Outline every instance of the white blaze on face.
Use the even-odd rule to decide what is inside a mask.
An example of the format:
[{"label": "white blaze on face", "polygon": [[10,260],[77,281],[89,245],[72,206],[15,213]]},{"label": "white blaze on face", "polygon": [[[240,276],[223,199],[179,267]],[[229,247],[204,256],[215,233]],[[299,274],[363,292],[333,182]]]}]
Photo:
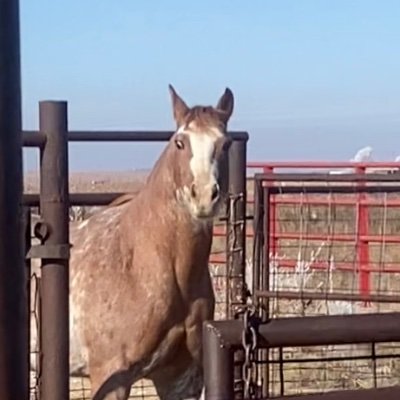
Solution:
[{"label": "white blaze on face", "polygon": [[[202,216],[212,216],[215,210],[215,202],[212,195],[214,188],[218,181],[218,164],[214,157],[215,148],[217,140],[223,135],[218,129],[211,129],[205,133],[193,131],[189,129],[180,129],[179,133],[187,135],[190,143],[191,157],[189,163],[189,167],[193,178],[192,182],[180,190],[179,198],[183,199],[191,212],[195,217]],[[192,183],[194,186],[194,195],[191,187]]]},{"label": "white blaze on face", "polygon": [[190,160],[190,168],[196,185],[212,185],[216,183],[218,171],[216,162],[213,158],[213,153],[214,153],[216,137],[213,135],[198,133],[188,133],[192,152],[192,157]]}]

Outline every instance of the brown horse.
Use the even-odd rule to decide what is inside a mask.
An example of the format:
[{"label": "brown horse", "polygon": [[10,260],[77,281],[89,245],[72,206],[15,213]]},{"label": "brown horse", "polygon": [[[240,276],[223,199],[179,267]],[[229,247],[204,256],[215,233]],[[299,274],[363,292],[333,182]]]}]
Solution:
[{"label": "brown horse", "polygon": [[70,346],[71,375],[90,376],[93,399],[127,400],[133,382],[143,378],[152,379],[159,396],[162,400],[199,399],[203,386],[201,335],[203,321],[214,317],[214,297],[208,263],[212,240],[212,222],[226,194],[227,178],[223,162],[231,141],[226,133],[228,121],[233,111],[233,95],[229,88],[225,90],[216,107],[202,106],[188,107],[170,85],[174,117],[177,128],[140,191],[97,213],[71,231],[72,253],[70,263]]}]

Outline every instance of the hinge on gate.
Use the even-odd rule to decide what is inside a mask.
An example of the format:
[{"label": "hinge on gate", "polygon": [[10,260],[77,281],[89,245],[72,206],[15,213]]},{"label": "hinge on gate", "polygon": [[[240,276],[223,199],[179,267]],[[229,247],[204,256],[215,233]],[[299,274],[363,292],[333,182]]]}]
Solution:
[{"label": "hinge on gate", "polygon": [[69,244],[44,244],[42,245],[36,245],[31,247],[28,252],[26,256],[27,259],[32,259],[36,258],[41,259],[56,259],[60,260],[60,259],[64,260],[70,258],[70,248],[73,247]]}]

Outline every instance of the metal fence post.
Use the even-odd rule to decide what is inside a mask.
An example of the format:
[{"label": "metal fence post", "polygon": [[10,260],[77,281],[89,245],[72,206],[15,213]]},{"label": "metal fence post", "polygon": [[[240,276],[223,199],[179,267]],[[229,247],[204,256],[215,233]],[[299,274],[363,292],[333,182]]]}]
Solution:
[{"label": "metal fence post", "polygon": [[41,400],[63,400],[69,398],[69,254],[69,225],[68,212],[69,208],[68,177],[68,139],[67,116],[67,103],[60,101],[45,101],[40,103],[39,110],[40,131],[46,135],[46,142],[41,152],[40,175],[40,203],[41,215],[45,224],[42,241],[41,316],[41,326],[42,380],[40,386]]},{"label": "metal fence post", "polygon": [[26,283],[25,281],[27,294],[26,302],[26,306],[28,311],[29,319],[29,327],[26,339],[27,347],[27,352],[26,356],[28,365],[30,365],[30,361],[31,353],[30,355],[31,330],[30,326],[31,310],[31,261],[27,254],[31,246],[31,208],[27,206],[24,206],[22,216],[22,232],[23,248],[23,252],[25,259],[24,267],[25,265]]},{"label": "metal fence post", "polygon": [[230,307],[228,318],[232,318],[235,313],[235,306],[243,304],[245,300],[244,297],[246,253],[246,171],[247,149],[247,139],[245,140],[234,140],[230,148],[228,157],[229,175],[229,188],[230,202],[228,214],[227,254],[229,282],[228,300]]},{"label": "metal fence post", "polygon": [[[227,272],[228,278],[227,287],[228,319],[234,319],[238,306],[245,304],[246,268],[246,227],[247,179],[246,168],[248,135],[245,139],[233,141],[229,150],[228,158],[229,184],[228,190],[230,198],[228,209],[227,234]],[[236,389],[238,393],[238,398],[241,398],[243,379],[242,381],[241,365],[244,359],[244,351],[237,351],[235,354],[236,367],[234,372]]]},{"label": "metal fence post", "polygon": [[234,400],[234,378],[233,374],[234,366],[234,357],[232,349],[222,344],[218,335],[212,325],[205,322],[203,326],[203,355],[205,400]]},{"label": "metal fence post", "polygon": [[1,0],[0,5],[0,239],[0,399],[5,400],[23,400],[28,399],[29,376],[29,365],[27,361],[28,350],[27,345],[29,326],[26,283],[27,279],[23,256],[22,203],[23,178],[22,171],[21,99],[20,57],[19,0]]},{"label": "metal fence post", "polygon": [[[263,230],[262,235],[262,250],[261,281],[261,290],[270,290],[270,278],[271,273],[270,268],[271,244],[274,240],[271,240],[271,227],[275,227],[275,221],[271,221],[271,218],[276,218],[276,212],[275,205],[271,206],[272,199],[271,192],[271,186],[263,187],[263,182],[261,179],[260,184],[260,189],[262,193],[263,212],[261,225]],[[260,350],[259,356],[262,362],[261,371],[264,382],[262,390],[262,395],[268,398],[270,394],[270,373],[271,367],[269,362],[270,356],[270,349]],[[259,299],[262,306],[261,315],[260,315],[263,321],[267,321],[271,319],[270,311],[270,298]]]}]

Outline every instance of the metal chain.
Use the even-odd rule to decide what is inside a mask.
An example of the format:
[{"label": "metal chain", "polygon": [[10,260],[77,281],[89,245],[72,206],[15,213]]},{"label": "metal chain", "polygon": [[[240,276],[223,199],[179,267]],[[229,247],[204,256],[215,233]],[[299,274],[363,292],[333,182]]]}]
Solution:
[{"label": "metal chain", "polygon": [[256,388],[257,388],[253,378],[253,368],[256,361],[255,352],[257,348],[257,320],[255,308],[250,305],[244,312],[243,319],[243,325],[242,342],[245,353],[245,359],[242,368],[242,376],[244,383],[244,395],[245,399],[255,399],[257,394]]},{"label": "metal chain", "polygon": [[[240,257],[241,261],[245,263],[245,260],[242,260],[244,250],[243,245],[238,239],[237,232],[245,228],[246,224],[245,216],[242,218],[238,219],[236,211],[236,207],[238,202],[243,200],[245,194],[239,193],[234,195],[230,194],[228,200],[227,220],[228,234],[229,242],[228,240],[227,256],[228,276],[230,288],[228,291],[228,300],[230,310],[229,312],[235,313],[235,309],[239,308],[246,300],[248,290],[247,289],[245,280],[245,276],[237,275],[237,271],[234,271],[234,256]],[[233,289],[232,285],[237,285],[241,285],[240,290],[231,290]],[[236,279],[241,279],[239,284]],[[244,270],[242,274],[246,274]]]},{"label": "metal chain", "polygon": [[[234,301],[236,306],[234,312],[234,319],[238,318],[241,313],[243,316],[243,322],[242,343],[244,351],[244,360],[242,366],[242,380],[244,384],[243,393],[245,399],[255,399],[257,396],[257,385],[254,379],[254,373],[256,365],[257,336],[258,326],[260,322],[258,315],[258,308],[253,303],[250,291],[246,284],[245,275],[242,282],[243,286],[241,291],[242,299],[229,299],[230,302]],[[236,203],[243,199],[243,192],[234,196],[231,195],[229,199],[228,218],[230,228],[229,237],[231,237],[228,255],[229,255],[228,265],[232,268],[232,257],[235,253],[242,252],[243,249],[237,239],[237,228],[241,229],[246,223],[245,219],[238,220],[236,213]],[[227,273],[232,277],[232,270]],[[237,304],[238,300],[243,304]]]}]

